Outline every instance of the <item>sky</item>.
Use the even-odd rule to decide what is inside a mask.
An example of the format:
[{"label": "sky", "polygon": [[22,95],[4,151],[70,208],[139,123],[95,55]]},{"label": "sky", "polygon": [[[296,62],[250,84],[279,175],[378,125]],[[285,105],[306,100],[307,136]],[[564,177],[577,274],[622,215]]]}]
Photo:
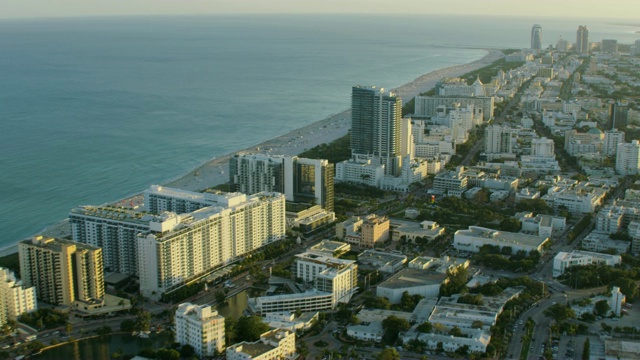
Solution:
[{"label": "sky", "polygon": [[0,18],[8,19],[23,18],[93,16],[134,15],[177,15],[200,14],[262,14],[285,13],[342,13],[346,14],[361,13],[365,14],[378,13],[411,14],[450,14],[541,17],[545,16],[595,18],[625,18],[640,24],[640,0],[448,0],[256,0],[0,0]]}]

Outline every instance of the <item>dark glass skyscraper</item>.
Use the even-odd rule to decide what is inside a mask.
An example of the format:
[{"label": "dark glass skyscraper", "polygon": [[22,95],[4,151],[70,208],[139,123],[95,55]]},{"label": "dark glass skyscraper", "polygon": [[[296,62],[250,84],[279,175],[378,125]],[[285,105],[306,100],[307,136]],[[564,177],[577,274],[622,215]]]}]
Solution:
[{"label": "dark glass skyscraper", "polygon": [[536,50],[541,50],[542,48],[542,29],[540,25],[536,24],[532,26],[531,35],[531,49]]},{"label": "dark glass skyscraper", "polygon": [[385,92],[383,88],[378,88],[374,86],[354,86],[352,90],[352,113],[351,144],[352,154],[371,155],[379,158],[381,164],[386,165],[385,174],[397,175],[401,166],[401,131],[402,99],[391,92]]}]

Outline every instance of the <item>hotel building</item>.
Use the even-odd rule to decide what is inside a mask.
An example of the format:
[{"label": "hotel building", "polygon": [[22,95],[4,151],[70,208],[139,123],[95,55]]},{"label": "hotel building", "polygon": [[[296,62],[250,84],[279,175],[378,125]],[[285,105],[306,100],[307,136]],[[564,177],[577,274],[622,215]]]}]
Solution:
[{"label": "hotel building", "polygon": [[36,288],[32,286],[23,286],[21,281],[17,280],[16,276],[11,270],[4,268],[0,268],[0,326],[4,325],[9,320],[16,320],[21,314],[37,310]]},{"label": "hotel building", "polygon": [[38,300],[55,305],[71,305],[75,302],[78,307],[78,301],[93,304],[104,297],[104,283],[102,249],[88,245],[70,241],[41,236],[36,236],[29,240],[24,240],[18,243],[21,273],[23,281],[26,286],[35,286]]},{"label": "hotel building", "polygon": [[178,306],[175,315],[175,338],[176,342],[182,345],[191,345],[199,357],[206,357],[213,356],[217,353],[222,353],[225,347],[225,319],[208,305],[196,305],[188,303],[183,303]]}]

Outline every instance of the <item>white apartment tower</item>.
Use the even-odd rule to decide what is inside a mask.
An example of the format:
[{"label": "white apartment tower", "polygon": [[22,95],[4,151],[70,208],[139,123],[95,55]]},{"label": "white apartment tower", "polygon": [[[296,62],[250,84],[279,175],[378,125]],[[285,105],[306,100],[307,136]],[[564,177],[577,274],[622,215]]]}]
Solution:
[{"label": "white apartment tower", "polygon": [[485,146],[484,151],[488,156],[491,154],[512,154],[512,143],[511,141],[512,133],[511,129],[497,125],[490,125],[485,130]]},{"label": "white apartment tower", "polygon": [[606,130],[604,133],[604,143],[602,153],[602,155],[607,156],[615,156],[617,152],[617,148],[618,144],[625,142],[625,133],[616,129],[611,130]]},{"label": "white apartment tower", "polygon": [[32,286],[31,287],[23,286],[21,281],[17,280],[16,276],[11,270],[4,268],[0,268],[0,326],[4,325],[9,320],[16,320],[18,316],[26,312],[31,312],[37,310],[36,288]]},{"label": "white apartment tower", "polygon": [[532,156],[542,156],[546,157],[550,156],[554,156],[554,144],[553,140],[546,138],[541,138],[537,139],[532,139],[531,145],[532,147]]},{"label": "white apartment tower", "polygon": [[640,143],[638,140],[634,140],[630,143],[620,143],[617,145],[616,158],[616,172],[621,175],[633,175],[638,174],[638,170],[640,169]]},{"label": "white apartment tower", "polygon": [[148,231],[137,235],[135,243],[141,294],[148,297],[158,298],[163,292],[172,291],[247,253],[274,242],[284,239],[286,222],[285,215],[285,196],[279,193],[261,193],[250,195],[235,193],[218,194],[228,202],[224,205],[212,206],[185,214],[169,213],[150,222]]},{"label": "white apartment tower", "polygon": [[182,345],[189,345],[193,347],[199,358],[213,356],[217,353],[222,353],[225,347],[225,319],[208,305],[196,305],[189,303],[181,303],[175,313],[175,338],[176,342]]}]

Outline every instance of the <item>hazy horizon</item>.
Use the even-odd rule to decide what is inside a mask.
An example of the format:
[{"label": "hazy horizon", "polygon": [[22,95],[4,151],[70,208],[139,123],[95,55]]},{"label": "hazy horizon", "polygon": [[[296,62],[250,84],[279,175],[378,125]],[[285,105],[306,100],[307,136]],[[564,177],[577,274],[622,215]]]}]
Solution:
[{"label": "hazy horizon", "polygon": [[605,3],[601,0],[582,0],[577,7],[576,2],[571,0],[539,0],[533,3],[508,0],[455,0],[447,2],[423,0],[405,0],[400,3],[391,3],[385,0],[350,0],[346,1],[332,0],[311,3],[298,0],[238,0],[234,2],[215,0],[189,0],[185,1],[165,0],[112,0],[108,2],[101,0],[58,0],[54,2],[44,2],[40,0],[0,0],[2,11],[0,19],[58,18],[71,17],[115,16],[201,15],[320,14],[373,14],[438,15],[516,16],[521,17],[548,17],[635,20],[640,24],[637,15],[640,10],[640,4],[635,0],[615,0]]}]

